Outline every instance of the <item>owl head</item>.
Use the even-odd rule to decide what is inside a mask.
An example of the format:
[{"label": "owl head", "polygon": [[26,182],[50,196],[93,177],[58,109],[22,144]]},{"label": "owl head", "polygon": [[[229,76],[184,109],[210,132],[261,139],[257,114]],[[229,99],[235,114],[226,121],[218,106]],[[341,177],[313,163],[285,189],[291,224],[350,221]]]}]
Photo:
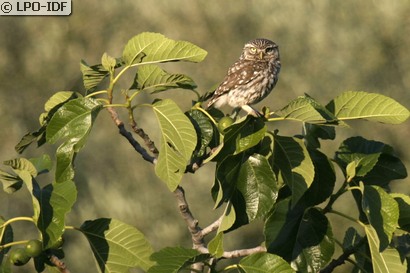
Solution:
[{"label": "owl head", "polygon": [[242,55],[241,55],[240,59],[244,60],[269,61],[274,60],[279,58],[279,53],[278,46],[274,42],[267,39],[262,38],[258,38],[250,41],[246,43],[243,49]]}]

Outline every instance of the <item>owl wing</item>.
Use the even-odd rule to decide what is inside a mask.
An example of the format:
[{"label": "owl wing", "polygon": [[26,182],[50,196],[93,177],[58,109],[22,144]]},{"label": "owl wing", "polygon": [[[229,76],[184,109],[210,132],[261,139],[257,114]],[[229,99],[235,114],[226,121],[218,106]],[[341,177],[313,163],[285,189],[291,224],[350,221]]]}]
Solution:
[{"label": "owl wing", "polygon": [[250,82],[258,76],[258,71],[262,69],[261,65],[256,64],[252,61],[244,60],[239,60],[230,67],[227,74],[222,82],[215,91],[211,99],[208,104],[208,107],[214,103],[222,96],[230,91],[235,89]]}]

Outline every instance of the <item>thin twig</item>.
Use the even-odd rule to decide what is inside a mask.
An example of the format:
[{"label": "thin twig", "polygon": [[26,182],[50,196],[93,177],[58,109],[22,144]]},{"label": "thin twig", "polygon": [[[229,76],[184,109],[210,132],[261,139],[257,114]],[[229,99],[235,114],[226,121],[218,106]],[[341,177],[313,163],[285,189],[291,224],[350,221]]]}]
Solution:
[{"label": "thin twig", "polygon": [[224,258],[231,258],[242,257],[250,255],[256,253],[266,252],[267,250],[265,246],[257,246],[257,247],[246,249],[242,249],[230,251],[225,251],[222,256]]},{"label": "thin twig", "polygon": [[222,221],[223,217],[222,215],[221,217],[212,223],[208,226],[202,229],[201,232],[203,237],[204,237],[214,231],[218,229]]},{"label": "thin twig", "polygon": [[346,260],[348,260],[349,256],[355,253],[367,240],[366,236],[365,238],[364,236],[357,244],[349,248],[345,249],[343,253],[336,259],[334,259],[324,268],[320,270],[320,273],[329,273],[333,272],[336,267],[341,265],[345,263]]},{"label": "thin twig", "polygon": [[69,269],[67,267],[64,262],[59,259],[59,258],[54,255],[51,255],[49,259],[51,263],[55,265],[58,270],[62,273],[70,273]]},{"label": "thin twig", "polygon": [[135,122],[134,118],[132,118],[131,125],[131,127],[135,133],[141,137],[144,141],[145,144],[152,153],[156,156],[158,156],[159,152],[155,145],[155,144],[145,132],[142,128],[138,127],[137,123]]},{"label": "thin twig", "polygon": [[[193,248],[201,252],[205,249],[208,251],[206,248],[204,239],[202,234],[201,229],[198,224],[198,220],[194,218],[194,217],[189,208],[187,201],[186,201],[184,189],[179,185],[174,192],[174,194],[177,200],[177,204],[180,212],[187,225],[188,229],[191,234],[191,238],[193,243]],[[191,266],[191,272],[203,272],[204,267],[204,263],[196,263]]]},{"label": "thin twig", "polygon": [[115,109],[111,107],[107,107],[107,109],[111,115],[111,117],[114,122],[118,128],[121,135],[125,137],[134,148],[143,158],[145,160],[151,163],[156,164],[156,158],[152,156],[140,145],[138,141],[135,140],[131,133],[126,130],[124,124],[119,118],[118,114]]}]

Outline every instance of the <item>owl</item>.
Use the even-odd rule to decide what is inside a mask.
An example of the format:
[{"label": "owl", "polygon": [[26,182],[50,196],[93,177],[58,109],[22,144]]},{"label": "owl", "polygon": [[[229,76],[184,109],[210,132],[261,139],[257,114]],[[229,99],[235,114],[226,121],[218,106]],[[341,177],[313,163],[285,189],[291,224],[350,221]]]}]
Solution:
[{"label": "owl", "polygon": [[260,38],[249,41],[245,45],[238,61],[233,64],[228,70],[228,72],[221,84],[217,88],[208,103],[208,108],[211,107],[219,108],[224,105],[228,105],[234,108],[238,112],[242,109],[255,116],[261,116],[259,112],[250,106],[263,100],[271,91],[277,83],[281,66],[278,46],[274,42],[267,39]]}]

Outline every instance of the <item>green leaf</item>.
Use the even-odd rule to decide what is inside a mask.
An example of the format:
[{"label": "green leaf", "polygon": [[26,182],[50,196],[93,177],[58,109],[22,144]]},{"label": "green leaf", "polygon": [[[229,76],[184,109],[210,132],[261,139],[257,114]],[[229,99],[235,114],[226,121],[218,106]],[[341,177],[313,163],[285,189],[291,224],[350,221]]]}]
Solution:
[{"label": "green leaf", "polygon": [[224,236],[222,235],[225,233],[221,232],[218,232],[215,237],[211,239],[211,240],[208,244],[208,249],[210,254],[211,254],[217,258],[221,258],[223,255],[224,250],[223,241]]},{"label": "green leaf", "polygon": [[141,90],[148,90],[154,93],[170,89],[182,88],[183,89],[194,89],[197,87],[194,81],[189,77],[185,75],[181,74],[171,74],[162,69],[156,65],[144,65],[139,68],[136,77],[134,85],[130,88],[133,88]]},{"label": "green leaf", "polygon": [[136,36],[129,40],[123,51],[123,55],[122,56],[124,61],[128,66],[137,63],[154,63],[178,61],[182,61],[199,62],[203,60],[208,53],[204,50],[191,43],[183,41],[175,41],[165,37],[161,34],[157,33],[144,32]]},{"label": "green leaf", "polygon": [[179,184],[185,171],[188,162],[197,144],[196,132],[192,124],[188,118],[171,99],[164,100],[158,101],[152,105],[159,123],[162,137],[160,151],[157,163],[155,167],[155,171],[158,177],[162,179],[167,185],[170,190],[174,191]]},{"label": "green leaf", "polygon": [[226,206],[226,208],[225,208],[222,220],[217,232],[220,233],[221,233],[228,230],[234,225],[236,220],[237,220],[235,209],[235,208],[231,202],[229,202]]},{"label": "green leaf", "polygon": [[0,170],[0,181],[1,181],[3,185],[3,189],[5,192],[10,194],[16,192],[14,191],[18,191],[22,187],[23,183],[22,179],[16,175],[13,175],[7,172]]},{"label": "green leaf", "polygon": [[131,268],[139,267],[146,271],[154,264],[148,257],[153,253],[152,247],[141,232],[135,228],[115,219],[101,218],[94,220],[84,222],[80,229],[80,230],[86,237],[89,242],[97,263],[101,272],[127,272]]},{"label": "green leaf", "polygon": [[109,71],[110,72],[114,71],[115,67],[117,63],[116,59],[115,58],[110,56],[106,53],[104,53],[101,59],[101,63],[105,70]]},{"label": "green leaf", "polygon": [[[1,227],[6,221],[5,220],[1,215],[0,217],[0,234],[3,234],[3,236],[0,242],[0,245],[4,245],[8,243],[13,242],[13,230],[11,225],[7,225],[6,227]],[[10,249],[10,247],[6,247],[8,248],[0,248],[0,267],[3,266],[3,259],[5,254],[7,254]],[[4,231],[2,230],[5,229]]]},{"label": "green leaf", "polygon": [[304,133],[303,137],[305,140],[306,146],[311,150],[320,148],[321,146],[319,140],[320,139],[326,140],[330,139],[331,140],[335,139],[336,134],[335,131],[335,127],[331,126],[320,125],[308,123],[304,123]]},{"label": "green leaf", "polygon": [[242,259],[239,264],[240,268],[246,273],[295,273],[295,272],[288,263],[279,256],[273,254],[267,253],[254,253]]},{"label": "green leaf", "polygon": [[15,149],[18,153],[22,153],[27,147],[35,141],[37,141],[38,147],[45,143],[45,133],[48,123],[56,111],[66,102],[73,99],[78,98],[79,94],[71,91],[60,91],[51,96],[44,106],[45,112],[40,115],[40,121],[41,127],[36,131],[27,133],[19,142],[15,147]]},{"label": "green leaf", "polygon": [[201,262],[205,261],[210,258],[210,254],[201,254],[196,250],[192,249],[188,249],[180,247],[167,247],[157,252],[156,252],[151,255],[151,259],[157,263],[157,264],[148,269],[148,273],[177,273],[182,269],[187,267],[194,263]]},{"label": "green leaf", "polygon": [[85,144],[94,122],[99,112],[103,106],[94,100],[85,98],[79,98],[70,101],[63,105],[53,116],[48,126],[47,125],[46,136],[47,142],[54,143],[61,139],[67,139],[57,150],[57,165],[55,177],[57,182],[62,181],[70,180],[73,178],[74,174],[72,163],[74,156]]},{"label": "green leaf", "polygon": [[253,147],[260,143],[265,136],[266,130],[267,130],[265,124],[262,119],[247,115],[234,123],[225,129],[225,134],[223,140],[223,146],[214,159],[217,161],[221,160],[231,154],[235,155],[240,153]]},{"label": "green leaf", "polygon": [[275,176],[266,158],[258,154],[249,157],[241,166],[237,184],[237,188],[241,193],[245,201],[246,207],[246,213],[248,217],[248,221],[250,222],[257,218],[264,217],[272,208],[276,201],[278,194],[278,188]]},{"label": "green leaf", "polygon": [[324,154],[318,150],[310,150],[309,154],[314,166],[314,179],[311,185],[304,195],[304,200],[306,205],[312,205],[310,206],[318,205],[328,199],[333,192],[336,181],[336,176],[334,168],[332,163],[328,157]]},{"label": "green leaf", "polygon": [[292,101],[286,106],[280,110],[274,113],[277,115],[286,119],[302,121],[307,123],[320,124],[338,124],[338,119],[328,110],[311,97],[307,95],[304,96],[301,96]]},{"label": "green leaf", "polygon": [[289,262],[292,261],[292,267],[297,269],[302,272],[317,272],[330,261],[334,251],[334,246],[332,230],[329,222],[325,216],[316,208],[309,208],[305,210],[302,206],[298,205],[291,209],[289,205],[290,199],[286,199],[277,203],[273,212],[267,220],[265,226],[265,231],[266,243],[269,253],[273,253],[279,255]]},{"label": "green leaf", "polygon": [[54,245],[60,238],[64,232],[65,224],[65,217],[67,213],[71,211],[71,209],[75,202],[77,197],[77,191],[73,181],[65,181],[65,182],[49,184],[39,191],[35,189],[33,190],[33,194],[37,199],[40,205],[40,212],[37,221],[37,225],[42,234],[44,248],[46,249]]},{"label": "green leaf", "polygon": [[29,160],[33,165],[35,168],[37,172],[37,174],[46,173],[50,171],[52,167],[52,162],[50,157],[46,154],[45,154],[40,157],[34,158],[30,158]]},{"label": "green leaf", "polygon": [[297,138],[275,135],[274,138],[274,153],[270,160],[273,170],[278,173],[278,178],[283,180],[292,192],[292,205],[294,206],[309,188],[313,182],[315,172],[313,163],[307,150],[302,140]]},{"label": "green leaf", "polygon": [[403,163],[393,153],[393,148],[390,146],[384,143],[376,141],[364,139],[363,137],[352,137],[345,140],[340,146],[335,156],[336,162],[344,169],[346,169],[349,163],[354,162],[355,168],[355,176],[360,178],[356,180],[362,180],[366,185],[373,184],[383,186],[389,183],[391,180],[403,178],[407,176],[407,172]]},{"label": "green leaf", "polygon": [[392,196],[387,193],[381,188],[377,186],[364,186],[362,201],[362,208],[367,217],[370,224],[375,230],[377,234],[378,238],[380,242],[379,249],[380,252],[387,248],[392,238],[393,233],[396,229],[398,225],[399,213],[399,208],[397,203]]},{"label": "green leaf", "polygon": [[305,212],[299,226],[296,243],[293,252],[293,256],[292,267],[302,272],[317,272],[331,260],[334,252],[334,245],[332,229],[328,220],[317,208],[312,208],[305,211]]},{"label": "green leaf", "polygon": [[18,170],[23,171],[27,171],[31,176],[36,177],[37,175],[37,170],[35,166],[28,159],[24,158],[18,158],[16,159],[8,160],[3,162],[4,164],[5,165],[10,166],[14,171]]},{"label": "green leaf", "polygon": [[406,262],[402,262],[399,254],[396,249],[388,248],[383,251],[384,252],[379,252],[379,247],[380,243],[378,235],[375,229],[370,225],[365,225],[365,231],[367,236],[371,254],[371,259],[373,266],[373,273],[401,273],[406,272],[407,267]]},{"label": "green leaf", "polygon": [[394,193],[396,194],[390,194],[395,200],[398,204],[399,208],[399,220],[398,218],[399,227],[404,230],[408,232],[410,232],[410,196],[402,194]]},{"label": "green leaf", "polygon": [[207,147],[212,143],[217,141],[217,134],[219,137],[219,133],[214,135],[214,127],[212,123],[206,115],[201,111],[194,109],[192,109],[187,113],[196,131],[197,136],[198,138],[198,142],[194,154],[195,157],[199,157],[203,156],[206,152]]},{"label": "green leaf", "polygon": [[343,93],[328,104],[326,108],[340,120],[365,119],[382,123],[399,124],[407,120],[410,114],[409,110],[393,99],[383,95],[374,93],[369,93],[361,91],[348,91]]}]

